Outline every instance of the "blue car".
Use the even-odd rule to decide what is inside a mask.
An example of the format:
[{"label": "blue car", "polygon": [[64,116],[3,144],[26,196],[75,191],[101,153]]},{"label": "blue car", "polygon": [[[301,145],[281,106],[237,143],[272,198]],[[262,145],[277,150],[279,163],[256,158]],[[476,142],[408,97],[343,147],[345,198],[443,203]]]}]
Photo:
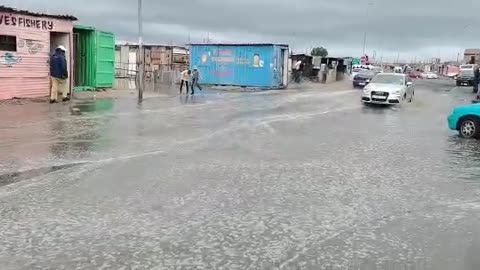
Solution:
[{"label": "blue car", "polygon": [[480,102],[475,104],[465,105],[458,106],[454,108],[452,112],[448,117],[448,124],[450,129],[454,130],[458,130],[461,137],[468,138],[475,138],[480,139]]}]

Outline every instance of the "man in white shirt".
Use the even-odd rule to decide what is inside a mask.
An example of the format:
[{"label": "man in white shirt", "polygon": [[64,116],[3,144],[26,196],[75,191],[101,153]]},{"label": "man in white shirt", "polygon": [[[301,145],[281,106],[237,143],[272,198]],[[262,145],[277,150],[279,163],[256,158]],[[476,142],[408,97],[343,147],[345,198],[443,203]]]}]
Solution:
[{"label": "man in white shirt", "polygon": [[294,68],[294,70],[299,70],[300,68],[300,66],[302,62],[303,61],[299,60],[295,63]]},{"label": "man in white shirt", "polygon": [[191,71],[187,69],[187,70],[182,71],[181,74],[180,92],[180,94],[182,94],[183,86],[185,82],[186,88],[186,93],[188,96],[189,87],[189,83]]},{"label": "man in white shirt", "polygon": [[302,61],[300,60],[298,60],[295,64],[293,68],[293,80],[298,83],[300,82],[301,78],[300,79],[301,73]]}]

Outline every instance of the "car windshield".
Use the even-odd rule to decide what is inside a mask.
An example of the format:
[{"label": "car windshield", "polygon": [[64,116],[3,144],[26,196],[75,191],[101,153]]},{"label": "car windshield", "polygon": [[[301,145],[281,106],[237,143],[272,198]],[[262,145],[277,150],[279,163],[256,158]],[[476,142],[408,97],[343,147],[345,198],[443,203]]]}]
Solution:
[{"label": "car windshield", "polygon": [[403,85],[404,83],[404,77],[402,76],[391,74],[377,74],[371,81],[371,83],[386,84]]},{"label": "car windshield", "polygon": [[473,70],[462,70],[460,73],[461,76],[473,76],[474,74]]},{"label": "car windshield", "polygon": [[359,72],[358,75],[362,75],[367,76],[372,74],[372,72],[367,70],[363,70]]}]

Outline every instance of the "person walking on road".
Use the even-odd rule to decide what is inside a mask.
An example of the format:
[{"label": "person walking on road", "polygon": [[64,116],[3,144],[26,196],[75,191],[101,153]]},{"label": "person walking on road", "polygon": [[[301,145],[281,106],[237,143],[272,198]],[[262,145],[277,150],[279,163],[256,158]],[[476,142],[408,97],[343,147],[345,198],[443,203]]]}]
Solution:
[{"label": "person walking on road", "polygon": [[198,82],[200,77],[198,69],[195,67],[194,67],[192,75],[191,93],[192,94],[194,94],[194,88],[195,86],[198,87],[199,90],[202,91],[202,89]]},{"label": "person walking on road", "polygon": [[63,101],[69,101],[68,94],[68,89],[67,84],[68,72],[66,59],[65,54],[66,50],[64,46],[59,46],[55,49],[55,53],[51,56],[50,63],[50,74],[51,88],[50,103],[54,103],[57,102],[59,90],[62,93]]},{"label": "person walking on road", "polygon": [[301,59],[300,61],[299,59],[295,64],[293,68],[293,80],[298,83],[300,82],[300,70],[302,63]]},{"label": "person walking on road", "polygon": [[301,62],[298,69],[298,74],[299,72],[298,79],[298,83],[301,83],[303,79],[303,75],[304,69],[305,64],[302,62]]},{"label": "person walking on road", "polygon": [[183,86],[185,83],[186,87],[186,93],[188,96],[189,87],[189,83],[191,71],[187,69],[182,72],[181,73],[181,79],[180,90],[180,94],[182,94]]},{"label": "person walking on road", "polygon": [[474,70],[474,74],[473,89],[473,93],[477,94],[477,99],[479,99],[478,86],[480,82],[480,71],[478,66],[476,66]]}]

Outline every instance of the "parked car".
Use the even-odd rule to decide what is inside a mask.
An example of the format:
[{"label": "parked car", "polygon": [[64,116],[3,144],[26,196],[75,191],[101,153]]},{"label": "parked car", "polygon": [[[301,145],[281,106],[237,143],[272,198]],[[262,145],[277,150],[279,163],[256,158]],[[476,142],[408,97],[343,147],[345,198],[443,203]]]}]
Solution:
[{"label": "parked car", "polygon": [[365,104],[398,104],[405,101],[412,102],[414,95],[414,86],[411,78],[410,78],[404,74],[394,73],[382,73],[375,75],[370,82],[364,89],[362,94],[361,101]]},{"label": "parked car", "polygon": [[421,74],[414,72],[410,72],[409,74],[408,72],[408,77],[414,79],[416,79],[421,78]]},{"label": "parked car", "polygon": [[458,75],[457,74],[456,83],[457,86],[461,86],[465,85],[472,86],[474,81],[474,73],[472,68],[472,70],[468,69],[462,69]]},{"label": "parked car", "polygon": [[421,74],[421,77],[427,79],[438,79],[438,75],[436,73],[430,72],[425,72]]},{"label": "parked car", "polygon": [[452,112],[448,117],[448,125],[451,130],[455,130],[459,131],[460,136],[466,138],[480,138],[480,102],[475,104],[463,105],[455,107]]},{"label": "parked car", "polygon": [[360,72],[353,77],[353,86],[354,88],[361,87],[359,88],[364,88],[377,73],[378,75],[378,72],[373,70],[369,71],[364,71]]}]

